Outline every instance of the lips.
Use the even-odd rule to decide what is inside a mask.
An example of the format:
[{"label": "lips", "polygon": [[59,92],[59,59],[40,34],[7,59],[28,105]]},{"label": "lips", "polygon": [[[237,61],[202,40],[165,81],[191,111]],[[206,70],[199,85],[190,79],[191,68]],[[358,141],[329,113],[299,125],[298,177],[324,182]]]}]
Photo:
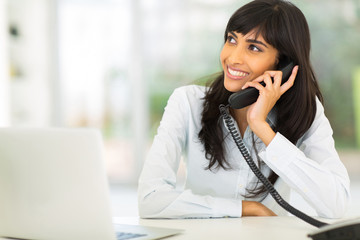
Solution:
[{"label": "lips", "polygon": [[228,77],[235,79],[241,79],[249,75],[249,73],[242,71],[238,69],[232,68],[229,66],[227,66],[227,73]]}]

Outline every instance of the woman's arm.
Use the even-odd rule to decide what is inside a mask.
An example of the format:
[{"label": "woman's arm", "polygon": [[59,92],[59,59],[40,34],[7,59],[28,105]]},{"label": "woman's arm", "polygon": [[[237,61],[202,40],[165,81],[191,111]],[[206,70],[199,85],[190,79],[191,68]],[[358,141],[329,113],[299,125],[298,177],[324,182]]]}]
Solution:
[{"label": "woman's arm", "polygon": [[254,201],[242,201],[242,216],[276,216],[276,214],[271,210],[262,204],[262,203]]},{"label": "woman's arm", "polygon": [[[274,133],[266,122],[266,118],[268,114],[282,94],[292,87],[297,73],[298,67],[294,67],[293,71],[287,82],[280,86],[282,74],[278,71],[268,71],[263,75],[251,82],[245,83],[244,88],[252,86],[258,89],[260,93],[257,102],[250,106],[247,115],[248,124],[254,132],[267,146],[266,151],[259,154],[265,163],[293,189],[299,193],[317,212],[321,217],[337,218],[343,216],[347,208],[350,199],[349,182],[349,178],[346,169],[340,160],[335,148],[332,136],[332,130],[328,120],[325,115],[323,106],[317,98],[317,110],[315,118],[310,128],[298,142],[302,143],[297,147],[279,133]],[[264,87],[258,83],[263,80],[267,85]],[[272,84],[271,77],[275,78]]]},{"label": "woman's arm", "polygon": [[350,183],[347,171],[339,158],[335,148],[330,124],[324,113],[324,108],[317,98],[317,112],[313,123],[311,127],[299,141],[299,145],[297,147],[278,132],[267,147],[265,152],[258,154],[268,166],[275,172],[293,189],[297,192],[312,206],[321,217],[336,218],[342,217],[345,213],[350,200],[350,192],[349,187]]},{"label": "woman's arm", "polygon": [[222,198],[208,195],[204,196],[195,194],[189,189],[184,191],[176,190],[176,176],[182,152],[185,147],[189,122],[189,117],[191,113],[189,100],[186,94],[186,87],[175,90],[170,98],[159,127],[158,132],[144,165],[139,181],[138,192],[139,215],[144,218],[195,218],[202,217],[206,218],[213,217],[223,217],[227,216],[234,217],[240,217],[242,214],[242,203],[240,199]]}]

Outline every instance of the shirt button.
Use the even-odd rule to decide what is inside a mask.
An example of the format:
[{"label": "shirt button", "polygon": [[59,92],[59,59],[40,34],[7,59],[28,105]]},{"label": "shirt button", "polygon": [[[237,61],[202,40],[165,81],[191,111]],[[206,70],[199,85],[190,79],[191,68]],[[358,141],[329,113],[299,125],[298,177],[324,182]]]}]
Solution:
[{"label": "shirt button", "polygon": [[273,156],[272,159],[272,161],[277,161],[277,157],[275,156]]},{"label": "shirt button", "polygon": [[241,184],[239,184],[238,187],[241,188],[244,186]]}]

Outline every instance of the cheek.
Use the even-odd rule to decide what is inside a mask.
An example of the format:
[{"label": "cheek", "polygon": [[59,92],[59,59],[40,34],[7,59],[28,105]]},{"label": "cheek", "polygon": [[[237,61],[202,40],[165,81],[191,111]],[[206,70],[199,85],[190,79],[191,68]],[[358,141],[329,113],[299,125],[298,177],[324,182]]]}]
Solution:
[{"label": "cheek", "polygon": [[224,60],[223,49],[220,54],[220,60],[223,67],[224,67],[224,63],[223,62]]},{"label": "cheek", "polygon": [[223,46],[223,48],[220,54],[220,60],[223,67],[224,67],[224,62],[226,59],[228,55],[228,51],[225,46],[224,48]]},{"label": "cheek", "polygon": [[267,59],[260,59],[259,61],[255,61],[251,62],[251,68],[254,74],[258,75],[262,75],[265,71],[270,70],[275,70],[276,65],[275,64],[275,60],[271,58]]}]

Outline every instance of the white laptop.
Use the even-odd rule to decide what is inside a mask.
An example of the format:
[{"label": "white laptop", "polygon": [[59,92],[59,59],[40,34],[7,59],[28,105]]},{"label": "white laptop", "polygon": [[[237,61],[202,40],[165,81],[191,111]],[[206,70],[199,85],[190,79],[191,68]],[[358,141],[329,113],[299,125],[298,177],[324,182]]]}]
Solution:
[{"label": "white laptop", "polygon": [[42,129],[14,128],[0,128],[0,237],[6,237],[20,239],[45,240],[95,240],[138,239],[155,239],[178,234],[181,230],[154,228],[139,226],[116,225],[116,231],[121,231],[127,234],[116,233],[112,222],[108,186],[102,154],[102,139],[99,131],[86,129],[58,129],[54,128]]}]

